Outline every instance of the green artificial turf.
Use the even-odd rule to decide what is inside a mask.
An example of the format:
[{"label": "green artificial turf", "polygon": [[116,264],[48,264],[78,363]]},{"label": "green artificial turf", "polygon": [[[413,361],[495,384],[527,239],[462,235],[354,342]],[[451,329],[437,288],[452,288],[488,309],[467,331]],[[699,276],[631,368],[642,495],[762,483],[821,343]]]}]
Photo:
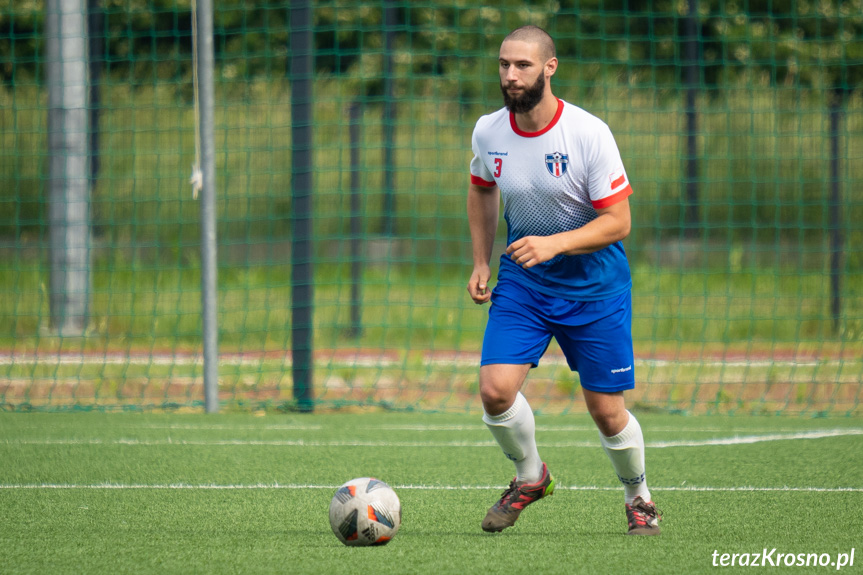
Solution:
[{"label": "green artificial turf", "polygon": [[[514,527],[499,534],[482,533],[479,522],[514,472],[477,416],[375,412],[268,416],[134,413],[0,414],[0,554],[4,573],[508,573],[699,573],[713,571],[721,554],[781,553],[830,555],[832,561],[855,548],[855,564],[843,568],[853,573],[863,565],[863,519],[856,511],[863,496],[863,468],[859,456],[862,427],[858,419],[639,415],[647,443],[648,479],[656,505],[665,512],[661,537],[628,538],[621,490],[586,415],[537,417],[539,451],[557,479],[556,494],[528,508]],[[337,485],[359,476],[376,476],[395,488],[403,504],[403,523],[397,537],[385,547],[351,548],[341,545],[329,528],[327,509]],[[812,572],[836,567],[779,567],[770,571]]]}]

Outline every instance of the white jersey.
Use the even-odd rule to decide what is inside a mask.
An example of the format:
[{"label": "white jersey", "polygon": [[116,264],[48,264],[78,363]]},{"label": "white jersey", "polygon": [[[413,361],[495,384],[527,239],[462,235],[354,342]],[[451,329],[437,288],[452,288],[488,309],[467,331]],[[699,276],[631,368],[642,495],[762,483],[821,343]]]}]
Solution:
[{"label": "white jersey", "polygon": [[[508,226],[507,245],[525,236],[547,236],[579,228],[597,217],[597,211],[627,198],[632,192],[616,143],[608,126],[598,118],[571,104],[558,99],[558,110],[552,121],[539,132],[530,133],[519,130],[514,117],[506,108],[480,118],[473,132],[472,143],[474,157],[470,165],[471,183],[486,187],[499,186],[504,204],[504,216]],[[594,301],[619,295],[631,287],[631,276],[622,243],[618,242],[594,253],[575,256],[558,256],[549,261],[526,270],[513,262],[505,253],[502,257],[500,273],[514,273],[518,280],[543,293],[577,301]]]}]

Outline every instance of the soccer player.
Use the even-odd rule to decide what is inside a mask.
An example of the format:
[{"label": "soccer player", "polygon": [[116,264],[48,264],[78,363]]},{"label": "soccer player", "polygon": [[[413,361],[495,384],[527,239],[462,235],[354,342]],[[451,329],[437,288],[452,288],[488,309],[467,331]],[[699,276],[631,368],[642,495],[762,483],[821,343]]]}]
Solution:
[{"label": "soccer player", "polygon": [[[600,433],[600,440],[623,487],[630,535],[658,535],[660,518],[646,484],[643,434],[637,420],[625,407],[623,391],[634,387],[630,271],[621,241],[629,234],[631,224],[628,197],[632,192],[615,140],[607,125],[591,114],[554,96],[549,83],[558,66],[553,39],[538,26],[525,26],[512,31],[502,42],[499,54],[499,76],[505,107],[478,120],[472,136],[473,157],[467,207],[473,246],[474,267],[466,290],[477,305],[492,301],[483,344],[480,374],[480,393],[487,427],[517,470],[515,478],[481,523],[485,531],[498,532],[513,525],[525,506],[553,493],[554,481],[536,446],[534,413],[520,390],[530,369],[537,366],[552,337],[557,340],[571,369],[579,372],[586,405]],[[489,291],[490,264],[502,196],[508,231],[507,249],[501,257],[497,285]]]}]

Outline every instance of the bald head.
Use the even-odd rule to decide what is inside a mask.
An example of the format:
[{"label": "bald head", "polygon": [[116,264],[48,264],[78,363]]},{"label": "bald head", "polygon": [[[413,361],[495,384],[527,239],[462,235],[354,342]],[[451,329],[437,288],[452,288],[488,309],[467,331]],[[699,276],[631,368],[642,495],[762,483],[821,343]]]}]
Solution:
[{"label": "bald head", "polygon": [[540,56],[546,61],[557,56],[553,39],[547,32],[538,26],[530,25],[526,25],[513,30],[509,35],[505,37],[503,42],[512,41],[518,41],[538,45],[540,49]]}]

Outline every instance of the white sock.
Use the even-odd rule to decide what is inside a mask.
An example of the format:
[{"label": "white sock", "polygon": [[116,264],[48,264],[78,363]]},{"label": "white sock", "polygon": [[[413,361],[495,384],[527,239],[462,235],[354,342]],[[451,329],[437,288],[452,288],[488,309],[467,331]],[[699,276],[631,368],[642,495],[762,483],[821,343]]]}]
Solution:
[{"label": "white sock", "polygon": [[535,438],[535,421],[533,413],[525,397],[519,391],[512,406],[502,414],[495,416],[484,413],[483,420],[502,449],[507,458],[514,462],[516,469],[516,480],[520,482],[534,483],[540,480],[542,475],[542,462],[538,453]]},{"label": "white sock", "polygon": [[619,479],[624,487],[626,503],[631,504],[636,497],[641,496],[645,502],[651,502],[651,496],[646,484],[645,471],[644,440],[641,428],[635,417],[627,411],[629,417],[629,421],[622,431],[615,436],[607,437],[599,433],[602,446],[610,459]]}]

